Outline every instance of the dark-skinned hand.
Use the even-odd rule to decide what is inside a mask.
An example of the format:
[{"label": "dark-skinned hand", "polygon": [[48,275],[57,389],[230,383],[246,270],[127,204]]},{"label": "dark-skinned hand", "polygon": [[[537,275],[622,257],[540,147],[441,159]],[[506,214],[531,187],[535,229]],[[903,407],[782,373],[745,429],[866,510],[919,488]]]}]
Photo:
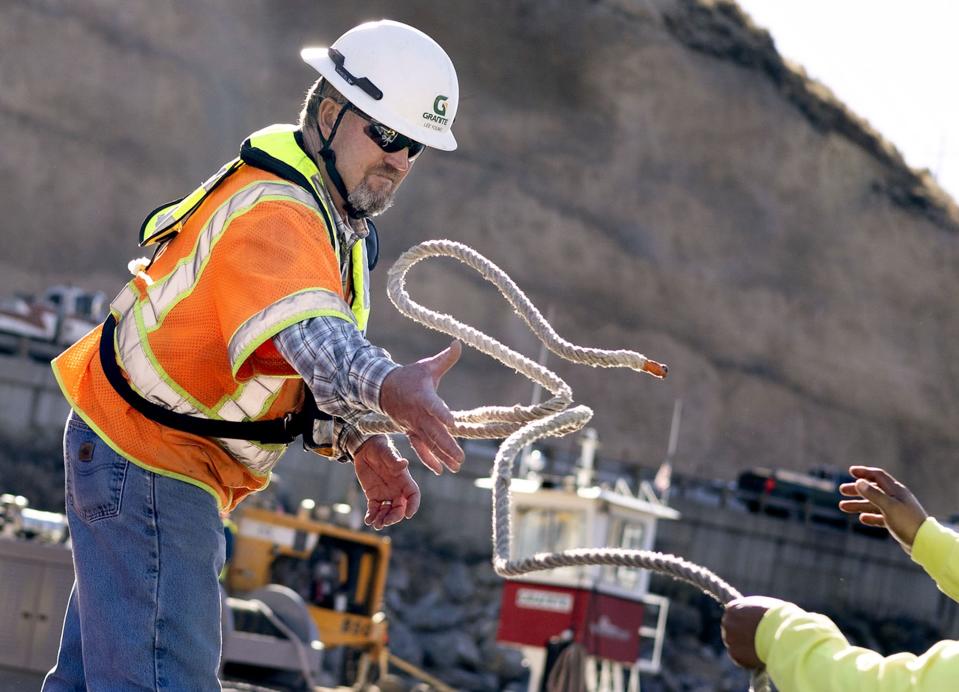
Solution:
[{"label": "dark-skinned hand", "polygon": [[854,514],[858,513],[860,522],[865,525],[886,528],[907,554],[911,555],[912,547],[919,529],[928,516],[919,502],[909,489],[880,467],[851,466],[849,472],[858,480],[854,482],[841,484],[838,489],[842,495],[859,499],[839,501],[839,508],[844,512]]},{"label": "dark-skinned hand", "polygon": [[739,666],[752,670],[760,668],[763,664],[756,651],[755,644],[756,630],[767,611],[783,604],[781,600],[763,596],[747,596],[732,601],[726,605],[721,624],[722,639],[732,660]]}]

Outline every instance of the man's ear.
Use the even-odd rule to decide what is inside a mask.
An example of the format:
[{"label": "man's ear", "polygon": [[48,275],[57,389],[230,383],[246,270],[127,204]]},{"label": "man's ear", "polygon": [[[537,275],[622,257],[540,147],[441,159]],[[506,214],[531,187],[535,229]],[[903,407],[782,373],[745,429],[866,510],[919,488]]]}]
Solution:
[{"label": "man's ear", "polygon": [[332,130],[334,124],[341,107],[342,106],[330,98],[324,98],[320,105],[317,118],[319,127],[324,139],[328,139]]}]

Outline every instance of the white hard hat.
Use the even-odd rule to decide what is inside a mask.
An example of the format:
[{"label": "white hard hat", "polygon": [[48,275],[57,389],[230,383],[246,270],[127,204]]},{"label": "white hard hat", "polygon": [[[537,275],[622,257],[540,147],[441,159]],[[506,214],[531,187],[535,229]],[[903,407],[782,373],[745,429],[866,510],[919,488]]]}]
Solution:
[{"label": "white hard hat", "polygon": [[450,129],[458,107],[458,81],[453,64],[446,52],[428,35],[408,25],[390,20],[381,20],[360,25],[343,34],[330,48],[306,48],[301,51],[302,59],[314,68],[357,108],[376,120],[406,136],[431,147],[449,151],[456,149],[457,143]]}]

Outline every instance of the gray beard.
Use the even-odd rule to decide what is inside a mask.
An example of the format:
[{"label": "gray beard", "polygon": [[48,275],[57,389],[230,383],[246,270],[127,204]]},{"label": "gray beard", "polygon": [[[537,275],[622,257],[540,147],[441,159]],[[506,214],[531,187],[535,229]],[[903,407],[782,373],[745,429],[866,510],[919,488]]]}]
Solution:
[{"label": "gray beard", "polygon": [[396,187],[392,185],[389,191],[378,193],[373,190],[364,179],[350,192],[348,200],[354,208],[371,216],[377,216],[383,213],[393,205]]}]

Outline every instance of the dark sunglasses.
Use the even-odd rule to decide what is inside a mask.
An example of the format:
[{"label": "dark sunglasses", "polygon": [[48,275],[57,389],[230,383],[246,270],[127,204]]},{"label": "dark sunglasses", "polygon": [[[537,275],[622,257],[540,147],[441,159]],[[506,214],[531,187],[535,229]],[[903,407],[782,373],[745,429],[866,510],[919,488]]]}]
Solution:
[{"label": "dark sunglasses", "polygon": [[402,134],[384,124],[378,122],[361,111],[350,105],[351,110],[368,123],[364,129],[365,134],[383,151],[389,153],[399,152],[404,149],[408,149],[408,159],[412,161],[426,149],[425,145]]}]

